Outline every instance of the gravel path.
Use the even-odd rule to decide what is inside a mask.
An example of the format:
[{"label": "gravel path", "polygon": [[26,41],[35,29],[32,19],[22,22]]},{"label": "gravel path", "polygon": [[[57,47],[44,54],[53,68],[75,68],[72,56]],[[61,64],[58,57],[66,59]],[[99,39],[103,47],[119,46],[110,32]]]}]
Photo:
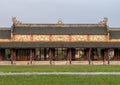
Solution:
[{"label": "gravel path", "polygon": [[120,72],[0,72],[0,75],[120,75]]}]

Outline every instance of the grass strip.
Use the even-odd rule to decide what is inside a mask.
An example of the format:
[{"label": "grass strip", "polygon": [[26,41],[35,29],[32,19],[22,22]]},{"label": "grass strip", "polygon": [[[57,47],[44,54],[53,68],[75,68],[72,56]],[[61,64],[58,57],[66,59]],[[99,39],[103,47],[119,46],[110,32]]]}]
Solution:
[{"label": "grass strip", "polygon": [[119,85],[120,83],[120,76],[114,75],[91,75],[93,76],[87,75],[13,75],[15,76],[11,75],[13,76],[0,76],[0,85]]},{"label": "grass strip", "polygon": [[32,66],[16,66],[12,65],[14,66],[0,66],[0,72],[120,72],[120,66],[118,65],[61,65],[63,66],[57,65],[59,66],[53,65],[46,65],[34,66],[30,65]]}]

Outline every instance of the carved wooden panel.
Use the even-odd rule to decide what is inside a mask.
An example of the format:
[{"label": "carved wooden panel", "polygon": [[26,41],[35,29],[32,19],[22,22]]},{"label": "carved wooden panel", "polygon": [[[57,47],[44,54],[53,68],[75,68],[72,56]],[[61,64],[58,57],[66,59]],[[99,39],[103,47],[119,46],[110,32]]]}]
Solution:
[{"label": "carved wooden panel", "polygon": [[33,35],[33,41],[50,41],[50,35]]},{"label": "carved wooden panel", "polygon": [[69,35],[52,35],[51,37],[51,41],[69,41]]},{"label": "carved wooden panel", "polygon": [[[70,42],[71,41],[107,41],[107,35],[15,35],[14,34],[13,39],[10,40],[17,41],[64,41],[62,42],[66,41]],[[117,41],[115,40],[110,40],[113,41]],[[120,39],[119,40],[120,42]]]},{"label": "carved wooden panel", "polygon": [[71,41],[87,41],[88,40],[88,36],[86,35],[71,35]]},{"label": "carved wooden panel", "polygon": [[105,35],[89,35],[89,41],[107,41],[107,39]]},{"label": "carved wooden panel", "polygon": [[14,41],[31,41],[31,35],[14,35]]}]

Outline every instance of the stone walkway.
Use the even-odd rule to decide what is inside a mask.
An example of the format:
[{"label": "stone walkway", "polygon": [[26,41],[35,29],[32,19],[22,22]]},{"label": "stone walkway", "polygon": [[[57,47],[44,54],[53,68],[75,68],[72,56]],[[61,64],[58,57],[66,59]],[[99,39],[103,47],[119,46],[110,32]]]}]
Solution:
[{"label": "stone walkway", "polygon": [[0,75],[120,75],[120,72],[0,72]]}]

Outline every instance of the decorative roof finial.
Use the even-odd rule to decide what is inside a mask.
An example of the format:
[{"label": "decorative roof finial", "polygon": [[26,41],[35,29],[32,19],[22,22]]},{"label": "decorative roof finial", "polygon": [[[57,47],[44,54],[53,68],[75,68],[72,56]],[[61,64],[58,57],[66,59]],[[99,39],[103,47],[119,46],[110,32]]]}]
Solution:
[{"label": "decorative roof finial", "polygon": [[105,16],[103,20],[98,23],[100,24],[107,25],[108,20],[107,16],[106,18]]},{"label": "decorative roof finial", "polygon": [[57,24],[63,24],[61,17],[60,19],[59,17]]},{"label": "decorative roof finial", "polygon": [[23,23],[19,21],[15,18],[17,17],[14,17],[12,18],[13,24],[21,24]]}]

